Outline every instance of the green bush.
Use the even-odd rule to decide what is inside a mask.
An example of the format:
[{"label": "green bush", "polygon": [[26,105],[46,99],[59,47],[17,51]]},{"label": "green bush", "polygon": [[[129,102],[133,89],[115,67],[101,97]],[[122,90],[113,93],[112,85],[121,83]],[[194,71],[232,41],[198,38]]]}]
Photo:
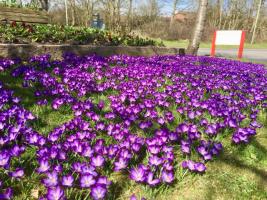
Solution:
[{"label": "green bush", "polygon": [[13,23],[0,26],[0,43],[31,43],[33,42],[40,43],[63,44],[61,43],[76,44],[82,44],[105,45],[116,45],[139,46],[147,46],[149,45],[154,46],[158,46],[162,44],[147,38],[142,38],[138,36],[128,35],[123,35],[115,34],[105,30],[100,30],[91,28],[81,27],[64,26],[54,25],[29,25],[13,22]]}]

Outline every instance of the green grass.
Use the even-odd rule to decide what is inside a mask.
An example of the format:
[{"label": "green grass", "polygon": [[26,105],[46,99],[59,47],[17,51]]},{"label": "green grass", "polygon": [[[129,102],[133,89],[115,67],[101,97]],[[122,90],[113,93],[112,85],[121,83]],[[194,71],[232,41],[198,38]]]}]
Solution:
[{"label": "green grass", "polygon": [[249,62],[258,64],[262,64],[266,66],[264,67],[267,67],[267,62],[265,61],[257,61],[243,58],[241,61],[244,62]]},{"label": "green grass", "polygon": [[[163,42],[166,47],[186,48],[188,45],[189,41],[187,40],[176,40],[178,41],[163,40]],[[244,48],[247,49],[267,49],[267,42],[261,42],[263,43],[258,43],[254,44],[246,43],[245,44]],[[201,48],[211,48],[211,43],[209,42],[201,42],[200,47]],[[236,46],[232,46],[218,45],[218,48],[221,49],[228,49],[239,48]],[[157,41],[161,41],[160,39],[156,39]]]},{"label": "green grass", "polygon": [[[225,144],[225,148],[221,155],[207,164],[208,169],[206,173],[202,175],[192,173],[182,170],[178,166],[184,158],[177,149],[176,155],[177,167],[175,184],[168,186],[161,186],[158,188],[150,188],[146,186],[134,183],[130,181],[127,174],[119,173],[112,173],[111,178],[113,182],[112,191],[109,195],[109,199],[127,200],[133,193],[140,198],[145,197],[149,200],[163,200],[167,199],[174,200],[225,200],[235,199],[238,200],[262,200],[267,199],[267,116],[265,111],[260,114],[259,119],[264,126],[253,139],[250,144],[238,146],[230,144],[231,137],[227,137],[223,139],[223,144]],[[53,111],[49,106],[36,106],[34,96],[32,90],[20,87],[21,79],[15,79],[3,72],[0,76],[0,80],[4,81],[8,88],[14,90],[16,95],[22,98],[22,105],[34,113],[39,118],[32,125],[37,131],[46,134],[58,125],[70,120],[73,116],[68,107],[64,107],[57,111]],[[33,189],[42,193],[45,190],[38,180],[40,177],[33,175],[22,180],[18,185],[19,190],[15,192],[20,195],[14,199],[18,200],[34,199],[32,195]],[[34,149],[30,149],[25,155],[29,160],[29,168],[36,168],[36,163],[30,162],[30,158],[34,155]],[[99,99],[106,100],[104,95],[97,95],[93,97],[93,102],[98,102]],[[78,193],[73,199],[82,199],[81,195]]]}]

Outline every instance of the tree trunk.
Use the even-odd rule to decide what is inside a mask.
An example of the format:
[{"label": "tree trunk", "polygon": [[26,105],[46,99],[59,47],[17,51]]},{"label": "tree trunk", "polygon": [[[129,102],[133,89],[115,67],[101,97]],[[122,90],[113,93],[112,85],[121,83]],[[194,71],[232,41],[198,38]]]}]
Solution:
[{"label": "tree trunk", "polygon": [[254,43],[256,31],[259,17],[262,3],[262,0],[259,0],[258,8],[256,17],[254,25],[252,37],[251,42],[252,45]]},{"label": "tree trunk", "polygon": [[121,12],[121,0],[117,0],[116,13],[116,17],[115,26],[118,32],[121,28],[120,27],[121,22],[120,24],[121,21],[121,17],[120,19],[121,14],[120,10]]},{"label": "tree trunk", "polygon": [[222,12],[223,4],[223,0],[218,0],[217,4],[218,2],[218,6],[219,12],[218,10],[219,14],[219,21],[218,28],[221,29],[222,21]]},{"label": "tree trunk", "polygon": [[75,6],[75,0],[72,0],[71,3],[71,9],[72,21],[72,25],[73,27],[76,23],[76,6],[75,8],[76,4]]},{"label": "tree trunk", "polygon": [[110,22],[111,21],[110,25],[110,29],[113,31],[114,31],[116,27],[115,28],[116,18],[116,0],[111,0],[110,2],[110,6],[111,10],[110,8],[111,12],[110,10],[111,16]]},{"label": "tree trunk", "polygon": [[191,40],[188,46],[187,50],[187,54],[196,55],[197,55],[197,51],[198,51],[202,35],[204,30],[206,18],[207,8],[208,4],[208,0],[200,0],[200,4],[199,7],[196,21],[195,26],[194,32]]},{"label": "tree trunk", "polygon": [[129,28],[129,31],[132,31],[133,20],[132,22],[133,18],[133,0],[129,0],[129,8],[127,16],[127,20]]},{"label": "tree trunk", "polygon": [[49,3],[48,0],[39,0],[40,4],[41,4],[41,8],[46,11],[48,11],[49,7]]},{"label": "tree trunk", "polygon": [[178,3],[178,0],[174,0],[173,3],[173,9],[171,18],[170,22],[170,26],[172,26],[172,24],[173,24],[176,12],[176,8]]},{"label": "tree trunk", "polygon": [[66,24],[68,27],[68,9],[67,0],[65,0],[65,18]]}]

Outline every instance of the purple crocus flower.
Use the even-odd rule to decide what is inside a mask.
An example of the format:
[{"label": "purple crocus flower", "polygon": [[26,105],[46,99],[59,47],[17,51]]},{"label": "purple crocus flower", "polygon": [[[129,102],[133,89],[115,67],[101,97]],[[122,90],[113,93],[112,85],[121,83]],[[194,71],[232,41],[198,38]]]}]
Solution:
[{"label": "purple crocus flower", "polygon": [[200,120],[200,124],[203,126],[207,125],[208,124],[208,120],[204,118]]},{"label": "purple crocus flower", "polygon": [[164,118],[158,118],[157,122],[161,125],[163,125],[165,122]]},{"label": "purple crocus flower", "polygon": [[250,125],[255,128],[261,128],[263,126],[260,124],[255,120],[251,122]]},{"label": "purple crocus flower", "polygon": [[97,172],[95,171],[95,167],[84,164],[83,166],[82,164],[81,171],[80,173],[83,174],[90,174],[94,176],[97,176]]},{"label": "purple crocus flower", "polygon": [[172,132],[168,135],[171,142],[172,141],[177,141],[179,138],[177,133],[173,132]]},{"label": "purple crocus flower", "polygon": [[71,175],[65,175],[67,176],[63,176],[62,179],[62,185],[66,187],[72,187],[74,181],[74,177]]},{"label": "purple crocus flower", "polygon": [[97,181],[97,185],[98,184],[109,186],[111,184],[111,180],[110,182],[106,176],[100,176]]},{"label": "purple crocus flower", "polygon": [[184,133],[188,131],[189,129],[188,125],[183,123],[179,125],[177,131],[180,132]]},{"label": "purple crocus flower", "polygon": [[96,167],[100,167],[103,166],[103,165],[105,161],[105,159],[100,155],[95,156],[97,157],[92,157],[91,160],[91,165]]},{"label": "purple crocus flower", "polygon": [[146,178],[147,183],[151,186],[155,186],[159,184],[160,182],[160,180],[156,178],[155,180],[154,178],[154,174],[151,172],[149,172],[147,176],[147,180]]},{"label": "purple crocus flower", "polygon": [[114,167],[115,165],[114,171],[119,171],[123,169],[127,168],[128,161],[126,159],[120,158],[119,159],[119,160],[115,162],[114,163]]},{"label": "purple crocus flower", "polygon": [[11,188],[7,188],[4,192],[5,193],[0,194],[0,199],[7,200],[8,200],[12,199],[13,195],[13,190]]},{"label": "purple crocus flower", "polygon": [[195,163],[195,170],[198,172],[205,172],[206,168],[206,166],[202,163]]},{"label": "purple crocus flower", "polygon": [[39,160],[39,165],[40,165],[38,169],[37,168],[37,172],[42,173],[47,172],[50,168],[50,166],[48,160],[42,159]]},{"label": "purple crocus flower", "polygon": [[149,145],[148,147],[148,151],[152,154],[158,154],[160,151],[160,147],[159,147],[155,145]]},{"label": "purple crocus flower", "polygon": [[100,100],[97,106],[99,106],[97,107],[101,110],[104,108],[105,104],[106,103],[102,100]]},{"label": "purple crocus flower", "polygon": [[203,156],[207,154],[208,154],[208,153],[207,149],[203,146],[199,146],[197,149],[198,152]]},{"label": "purple crocus flower", "polygon": [[182,140],[181,143],[181,151],[186,154],[190,154],[191,151],[190,147],[190,143],[186,141]]},{"label": "purple crocus flower", "polygon": [[130,170],[130,178],[135,181],[138,182],[142,182],[144,181],[146,177],[144,176],[146,175],[145,170],[140,167],[136,167],[138,168],[134,168]]},{"label": "purple crocus flower", "polygon": [[34,115],[32,113],[28,112],[29,113],[26,113],[25,117],[27,118],[25,119],[31,120],[35,119]]},{"label": "purple crocus flower", "polygon": [[170,171],[174,169],[174,167],[172,163],[170,162],[172,161],[168,161],[163,164],[163,168],[168,171]]},{"label": "purple crocus flower", "polygon": [[196,170],[195,169],[195,162],[191,160],[188,160],[187,163],[187,168],[192,171]]},{"label": "purple crocus flower", "polygon": [[92,175],[88,174],[83,174],[85,175],[81,175],[80,180],[80,187],[83,188],[88,188],[95,184],[96,182],[96,181]]},{"label": "purple crocus flower", "polygon": [[90,146],[86,146],[88,147],[83,148],[82,152],[82,156],[87,157],[91,157],[92,156],[94,152],[92,148]]},{"label": "purple crocus flower", "polygon": [[182,168],[186,169],[188,166],[187,161],[183,161],[181,164]]},{"label": "purple crocus flower", "polygon": [[25,150],[25,146],[22,146],[17,145],[13,146],[13,147],[10,152],[11,155],[17,157],[21,155],[21,152],[22,154]]},{"label": "purple crocus flower", "polygon": [[11,176],[15,178],[20,178],[24,176],[24,172],[23,169],[19,168],[18,168],[14,171],[9,173],[10,175]]},{"label": "purple crocus flower", "polygon": [[203,156],[204,160],[207,160],[205,161],[210,160],[212,159],[212,156],[209,152],[208,154],[206,154]]},{"label": "purple crocus flower", "polygon": [[82,170],[82,165],[83,167],[82,163],[78,162],[74,162],[72,165],[72,167],[73,171],[78,172],[80,173]]},{"label": "purple crocus flower", "polygon": [[130,200],[138,200],[135,194],[134,194],[130,196]]},{"label": "purple crocus flower", "polygon": [[3,130],[5,125],[3,124],[5,123],[0,122],[0,130]]},{"label": "purple crocus flower", "polygon": [[194,111],[190,111],[188,114],[188,118],[190,119],[194,119],[195,117],[195,112]]},{"label": "purple crocus flower", "polygon": [[231,119],[228,121],[229,127],[234,128],[238,127],[237,126],[236,120],[235,119]]},{"label": "purple crocus flower", "polygon": [[48,187],[53,187],[58,185],[58,173],[54,171],[55,172],[47,173],[46,174],[47,178],[43,179],[43,181],[42,181],[45,186]]},{"label": "purple crocus flower", "polygon": [[64,191],[65,190],[63,190],[58,186],[56,187],[52,187],[48,188],[46,198],[47,196],[47,200],[65,200]]},{"label": "purple crocus flower", "polygon": [[170,172],[166,171],[162,171],[161,178],[163,182],[168,183],[168,184],[173,182],[174,180],[174,176],[173,172],[169,171]]},{"label": "purple crocus flower", "polygon": [[206,133],[212,135],[216,133],[216,128],[215,130],[214,126],[210,125],[208,125],[206,130],[205,131]]},{"label": "purple crocus flower", "polygon": [[157,156],[153,156],[153,155],[149,157],[149,164],[152,165],[158,166],[159,165],[162,163],[162,159]]},{"label": "purple crocus flower", "polygon": [[56,173],[61,173],[63,169],[62,165],[60,164],[59,164],[54,167],[54,171],[58,172]]},{"label": "purple crocus flower", "polygon": [[92,199],[96,200],[100,200],[105,198],[107,191],[106,187],[104,187],[104,186],[100,184],[95,184],[97,185],[92,186],[91,190],[90,195],[92,198]]},{"label": "purple crocus flower", "polygon": [[10,160],[10,155],[9,157],[8,153],[1,152],[0,155],[0,167],[4,167],[8,165]]},{"label": "purple crocus flower", "polygon": [[223,145],[219,142],[220,143],[214,143],[214,148],[215,148],[219,151],[221,151],[223,149]]}]

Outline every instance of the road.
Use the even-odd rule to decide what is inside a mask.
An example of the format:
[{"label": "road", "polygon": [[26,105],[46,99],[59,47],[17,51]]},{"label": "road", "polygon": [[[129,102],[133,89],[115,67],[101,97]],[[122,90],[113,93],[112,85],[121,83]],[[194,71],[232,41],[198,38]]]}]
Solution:
[{"label": "road", "polygon": [[[244,49],[243,56],[243,58],[245,58],[252,61],[259,62],[267,62],[267,49]],[[222,49],[216,49],[216,54],[217,56],[228,57],[234,58],[237,57],[238,49],[226,49],[228,50]],[[198,55],[210,55],[210,49],[206,48],[200,48],[198,52]]]}]

